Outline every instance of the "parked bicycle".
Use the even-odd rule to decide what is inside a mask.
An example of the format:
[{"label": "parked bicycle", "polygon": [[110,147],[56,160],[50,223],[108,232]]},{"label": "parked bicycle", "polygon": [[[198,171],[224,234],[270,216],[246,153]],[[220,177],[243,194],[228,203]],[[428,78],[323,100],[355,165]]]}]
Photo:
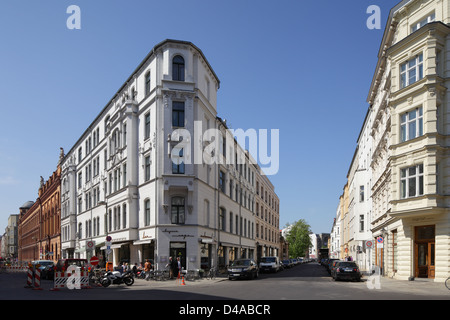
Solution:
[{"label": "parked bicycle", "polygon": [[448,277],[445,282],[445,286],[448,287],[446,288],[450,290],[450,277]]},{"label": "parked bicycle", "polygon": [[209,272],[207,273],[206,278],[206,279],[210,280],[208,279],[213,280],[216,276],[216,272],[215,268],[210,268]]}]

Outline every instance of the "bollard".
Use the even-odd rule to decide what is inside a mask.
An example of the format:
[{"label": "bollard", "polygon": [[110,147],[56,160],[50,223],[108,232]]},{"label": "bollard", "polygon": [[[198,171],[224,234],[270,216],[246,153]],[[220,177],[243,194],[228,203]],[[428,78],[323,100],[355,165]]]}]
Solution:
[{"label": "bollard", "polygon": [[26,284],[25,288],[32,288],[33,286],[33,272],[32,267],[30,267],[28,268],[27,277],[27,286]]},{"label": "bollard", "polygon": [[42,288],[40,286],[40,272],[39,268],[36,268],[34,282],[34,286],[33,290],[42,290]]}]

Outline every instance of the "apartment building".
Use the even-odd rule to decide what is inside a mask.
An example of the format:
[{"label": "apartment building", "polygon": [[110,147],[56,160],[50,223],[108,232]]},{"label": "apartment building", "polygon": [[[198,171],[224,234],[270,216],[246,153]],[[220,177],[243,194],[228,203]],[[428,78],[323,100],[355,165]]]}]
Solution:
[{"label": "apartment building", "polygon": [[[224,120],[217,116],[217,94],[220,82],[201,50],[189,41],[165,40],[154,47],[67,153],[62,161],[61,222],[63,256],[89,258],[96,254],[102,262],[109,261],[116,265],[124,261],[132,264],[151,259],[157,269],[163,269],[171,257],[179,257],[184,268],[193,269],[225,266],[232,260],[242,257],[256,258],[257,229],[255,219],[257,196],[257,181],[268,181],[248,152],[239,145]],[[265,197],[261,204],[267,214],[279,209],[279,200],[270,192],[271,188],[265,186]],[[271,217],[270,223],[278,226],[278,218]]]},{"label": "apartment building", "polygon": [[[60,182],[61,170],[58,162],[57,168],[46,182],[42,176],[38,192],[38,197],[35,202],[29,201],[25,203],[20,208],[18,231],[18,255],[20,261],[28,261],[41,259],[46,260],[52,260],[56,262],[61,258],[60,225],[60,217],[61,213],[60,206],[61,201],[60,188]],[[60,162],[62,159],[62,152],[60,155]]]},{"label": "apartment building", "polygon": [[[350,219],[341,218],[341,231],[350,230],[366,229],[361,218],[370,222],[370,233],[366,230],[360,239],[365,238],[370,234],[374,247],[364,249],[371,255],[366,260],[370,266],[378,266],[384,275],[398,279],[430,278],[436,281],[444,281],[450,272],[450,219],[448,191],[450,184],[450,172],[448,150],[450,99],[447,92],[450,69],[450,26],[450,1],[435,1],[405,0],[396,5],[390,12],[378,54],[377,64],[367,99],[369,107],[358,142],[347,183],[350,185]],[[348,236],[344,233],[343,238],[352,250],[352,235]]]},{"label": "apartment building", "polygon": [[266,175],[257,175],[256,180],[256,202],[255,206],[256,232],[256,240],[257,260],[259,261],[261,257],[270,256],[280,256],[280,244],[279,221],[280,217],[279,208],[279,199],[275,192],[274,187]]}]

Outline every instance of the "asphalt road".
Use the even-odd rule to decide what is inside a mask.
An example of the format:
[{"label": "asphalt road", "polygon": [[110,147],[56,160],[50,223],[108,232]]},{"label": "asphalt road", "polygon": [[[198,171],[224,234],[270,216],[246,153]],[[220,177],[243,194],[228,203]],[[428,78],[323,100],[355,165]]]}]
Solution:
[{"label": "asphalt road", "polygon": [[235,280],[231,281],[225,278],[219,278],[214,281],[204,279],[191,282],[186,280],[184,286],[174,280],[168,281],[148,281],[137,279],[133,286],[113,285],[107,288],[99,287],[77,290],[62,289],[58,291],[51,291],[54,282],[47,280],[42,280],[41,290],[26,289],[26,273],[0,274],[0,300],[150,300],[168,301],[219,300],[277,301],[290,300],[450,300],[450,292],[443,284],[426,281],[402,281],[382,278],[378,288],[368,288],[369,279],[364,277],[362,282],[338,281],[333,281],[324,268],[316,263],[310,263],[301,265],[273,274],[261,274],[257,280]]}]

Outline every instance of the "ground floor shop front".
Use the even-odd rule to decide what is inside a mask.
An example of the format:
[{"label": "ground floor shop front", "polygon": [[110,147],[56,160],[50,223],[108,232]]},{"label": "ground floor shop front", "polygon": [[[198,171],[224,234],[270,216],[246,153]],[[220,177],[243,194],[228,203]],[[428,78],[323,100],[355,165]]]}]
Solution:
[{"label": "ground floor shop front", "polygon": [[85,258],[89,260],[93,256],[99,257],[100,266],[106,265],[106,262],[112,262],[114,266],[119,266],[126,262],[130,265],[143,265],[148,259],[155,270],[164,270],[171,259],[180,261],[182,268],[186,270],[197,269],[209,270],[212,266],[218,270],[224,269],[234,260],[240,258],[250,258],[255,259],[255,252],[254,241],[248,238],[243,239],[236,236],[232,237],[221,235],[214,231],[208,230],[200,230],[194,227],[185,227],[177,228],[173,226],[166,226],[139,231],[139,240],[129,240],[117,237],[113,233],[109,242],[102,238],[90,240],[93,244],[89,245],[87,241],[80,241],[75,250],[64,250],[63,257]]},{"label": "ground floor shop front", "polygon": [[450,214],[445,212],[435,211],[423,215],[405,214],[396,216],[387,223],[374,234],[374,239],[375,246],[373,252],[373,258],[375,265],[379,267],[383,275],[397,279],[404,280],[413,280],[417,278],[423,278],[432,279],[437,282],[442,282],[446,280],[450,273]]}]

